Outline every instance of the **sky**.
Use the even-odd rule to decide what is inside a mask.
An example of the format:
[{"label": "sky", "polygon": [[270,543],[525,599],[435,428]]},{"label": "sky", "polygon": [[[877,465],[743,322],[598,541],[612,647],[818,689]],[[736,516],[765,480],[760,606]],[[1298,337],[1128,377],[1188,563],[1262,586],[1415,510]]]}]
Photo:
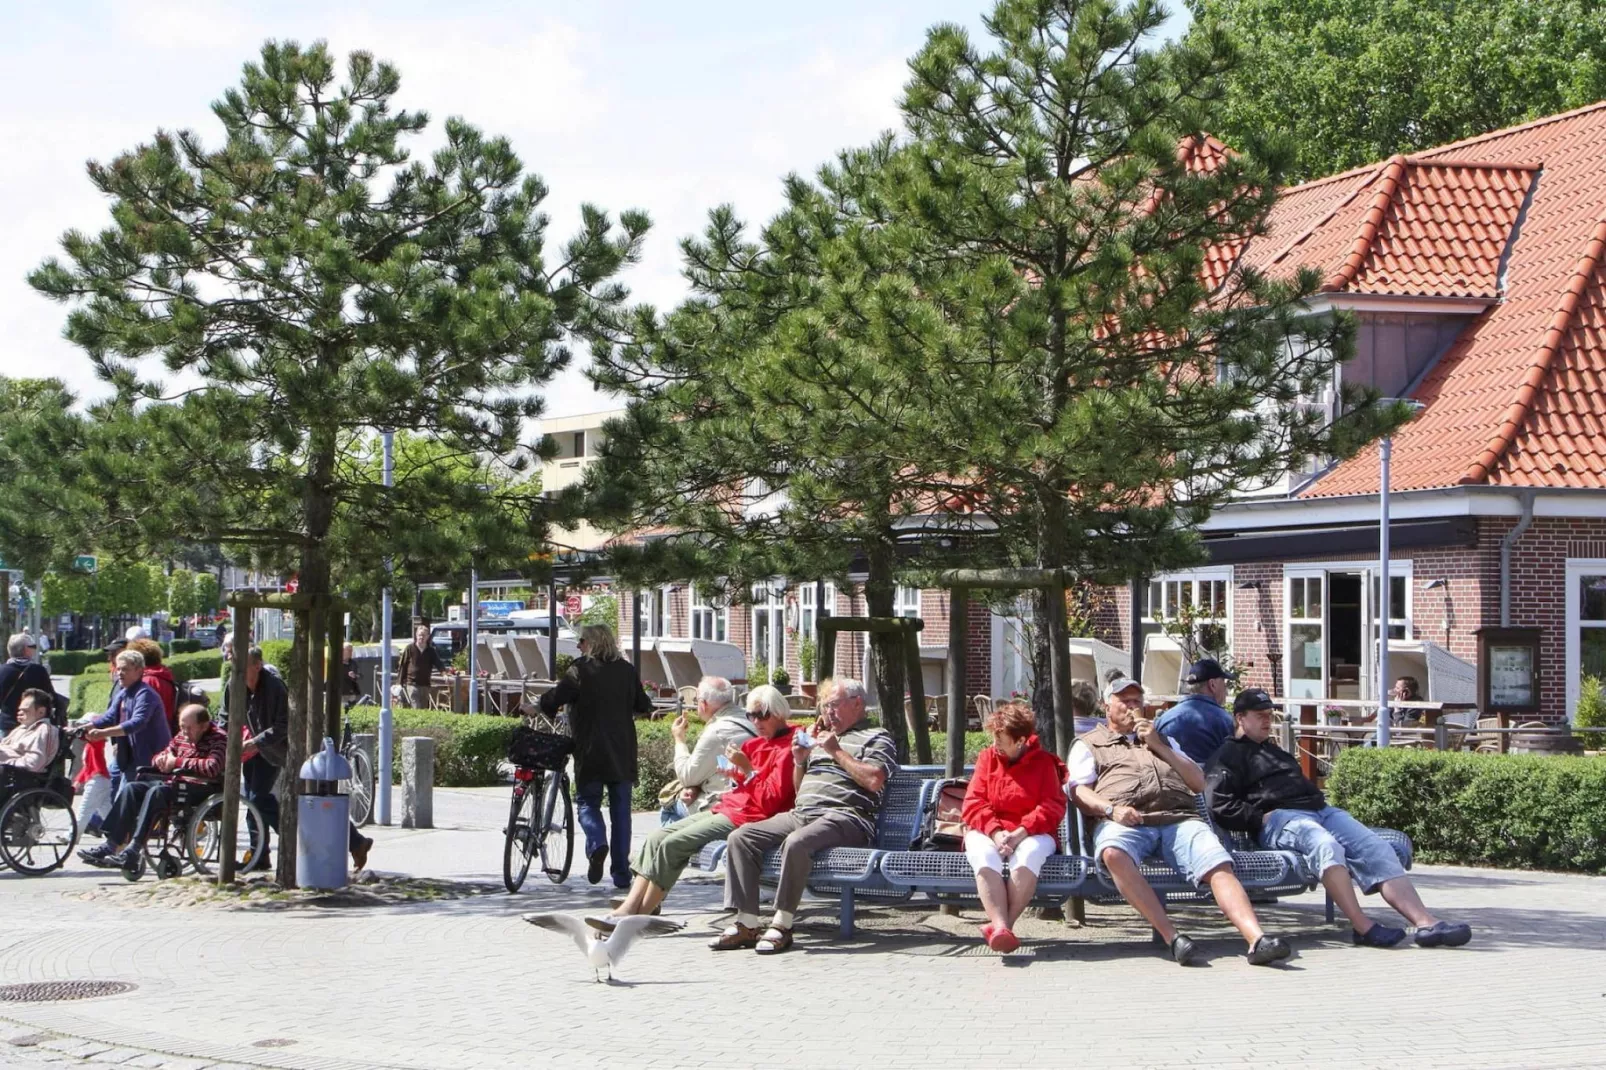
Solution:
[{"label": "sky", "polygon": [[[623,276],[636,298],[668,309],[686,292],[679,274],[678,240],[700,230],[709,209],[726,202],[756,225],[781,208],[781,179],[790,172],[811,173],[836,152],[898,125],[897,101],[910,57],[936,22],[957,22],[979,35],[986,0],[815,0],[802,4],[635,0],[497,2],[493,0],[273,3],[136,0],[66,4],[0,1],[0,145],[0,202],[12,206],[0,252],[0,376],[57,376],[84,399],[106,394],[86,357],[60,337],[67,310],[28,287],[26,274],[55,252],[67,229],[99,230],[108,220],[108,205],[84,176],[86,160],[107,161],[166,130],[191,129],[215,145],[221,129],[208,108],[267,40],[326,41],[340,55],[361,48],[397,65],[402,75],[398,106],[429,112],[432,127],[414,143],[415,155],[435,146],[443,119],[459,115],[488,133],[506,136],[527,167],[546,180],[555,239],[572,233],[582,202],[609,210],[644,209],[654,222],[641,262]],[[573,415],[609,407],[575,366],[547,388],[547,415]],[[1165,29],[1172,35],[1186,24],[1180,9]]]}]

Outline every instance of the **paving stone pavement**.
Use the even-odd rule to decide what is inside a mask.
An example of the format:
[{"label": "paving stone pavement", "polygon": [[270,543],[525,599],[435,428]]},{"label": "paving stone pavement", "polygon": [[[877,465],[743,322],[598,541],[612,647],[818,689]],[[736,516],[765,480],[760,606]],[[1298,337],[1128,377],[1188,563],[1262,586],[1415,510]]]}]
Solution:
[{"label": "paving stone pavement", "polygon": [[[57,979],[121,979],[140,986],[124,996],[55,1004],[0,1003],[0,1068],[107,1064],[189,1070],[238,1065],[297,1070],[458,1070],[529,1062],[562,1066],[872,1066],[880,1070],[1030,1065],[1052,1057],[1087,1066],[1577,1067],[1605,1065],[1596,1024],[1606,989],[1606,879],[1421,866],[1415,875],[1429,905],[1475,926],[1474,944],[1455,951],[1353,949],[1346,925],[1326,926],[1317,895],[1261,909],[1267,929],[1289,936],[1300,955],[1282,968],[1250,968],[1237,939],[1210,908],[1178,907],[1179,926],[1202,939],[1209,961],[1188,971],[1171,964],[1126,907],[1091,908],[1086,928],[1033,919],[1022,924],[1024,951],[1004,958],[983,949],[974,935],[978,914],[949,917],[928,906],[865,909],[857,937],[839,941],[830,904],[806,902],[796,951],[774,958],[704,949],[719,920],[718,879],[689,877],[671,895],[668,914],[688,924],[684,932],[640,942],[619,970],[620,984],[599,986],[570,942],[519,922],[524,911],[602,909],[609,895],[577,873],[559,887],[534,874],[522,893],[382,907],[274,911],[132,906],[118,877],[77,866],[35,881],[0,873],[0,984]],[[424,876],[498,882],[506,789],[437,792],[437,830],[375,829],[374,866]],[[638,837],[656,818],[638,815]]]}]

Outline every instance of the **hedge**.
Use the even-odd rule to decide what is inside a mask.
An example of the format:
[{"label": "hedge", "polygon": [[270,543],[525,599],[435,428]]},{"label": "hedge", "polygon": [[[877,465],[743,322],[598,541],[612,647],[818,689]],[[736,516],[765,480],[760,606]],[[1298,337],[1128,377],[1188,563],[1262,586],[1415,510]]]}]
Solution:
[{"label": "hedge", "polygon": [[1351,747],[1341,754],[1326,785],[1330,799],[1368,825],[1394,827],[1410,835],[1421,861],[1452,864],[1606,873],[1606,760],[1596,757],[1483,754]]},{"label": "hedge", "polygon": [[197,639],[175,639],[170,644],[171,652],[175,654],[192,653],[202,650],[201,642]]},{"label": "hedge", "polygon": [[[75,717],[104,711],[109,703],[112,689],[110,674],[103,669],[97,672],[88,672],[75,676],[71,682],[70,695],[70,715]],[[212,679],[220,676],[222,660],[218,651],[203,651],[194,653],[176,655],[163,661],[178,682]]]},{"label": "hedge", "polygon": [[[402,763],[401,747],[403,738],[409,736],[429,736],[435,740],[434,782],[443,787],[464,787],[494,785],[507,780],[499,771],[515,728],[522,723],[518,718],[461,714],[443,711],[396,709],[393,713],[393,779],[400,783]],[[377,733],[379,709],[375,706],[363,705],[353,708],[347,715],[354,732]]]},{"label": "hedge", "polygon": [[93,666],[104,666],[106,659],[100,650],[64,650],[45,653],[42,657],[52,675],[67,676],[78,676]]}]

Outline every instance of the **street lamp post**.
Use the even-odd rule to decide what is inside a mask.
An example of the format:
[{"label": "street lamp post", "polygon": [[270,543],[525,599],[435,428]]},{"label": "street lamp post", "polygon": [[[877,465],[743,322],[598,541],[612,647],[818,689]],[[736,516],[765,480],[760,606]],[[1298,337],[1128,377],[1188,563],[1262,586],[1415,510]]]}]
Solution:
[{"label": "street lamp post", "polygon": [[[1381,615],[1378,622],[1378,648],[1377,667],[1378,681],[1377,744],[1381,749],[1389,746],[1391,722],[1388,688],[1389,680],[1388,632],[1391,613],[1390,552],[1390,500],[1392,436],[1385,436],[1380,443],[1380,465],[1379,596]],[[1407,399],[1391,399],[1393,403],[1409,406],[1412,418],[1423,409],[1422,403]]]},{"label": "street lamp post", "polygon": [[[377,749],[377,769],[376,815],[379,825],[389,826],[391,822],[391,796],[393,715],[391,707],[392,674],[391,657],[391,637],[393,629],[393,604],[390,583],[391,560],[387,557],[386,564],[387,583],[382,593],[381,630],[381,689]],[[383,484],[387,489],[393,485],[393,431],[385,430],[382,435],[383,449]]]}]

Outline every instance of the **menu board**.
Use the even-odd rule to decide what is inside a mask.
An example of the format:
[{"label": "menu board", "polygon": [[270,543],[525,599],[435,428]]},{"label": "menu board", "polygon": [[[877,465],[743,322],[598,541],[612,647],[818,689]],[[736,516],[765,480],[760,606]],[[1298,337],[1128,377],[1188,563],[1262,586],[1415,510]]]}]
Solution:
[{"label": "menu board", "polygon": [[1493,707],[1528,707],[1536,705],[1534,661],[1535,651],[1533,645],[1502,645],[1492,644],[1488,647],[1489,669],[1489,704]]}]

